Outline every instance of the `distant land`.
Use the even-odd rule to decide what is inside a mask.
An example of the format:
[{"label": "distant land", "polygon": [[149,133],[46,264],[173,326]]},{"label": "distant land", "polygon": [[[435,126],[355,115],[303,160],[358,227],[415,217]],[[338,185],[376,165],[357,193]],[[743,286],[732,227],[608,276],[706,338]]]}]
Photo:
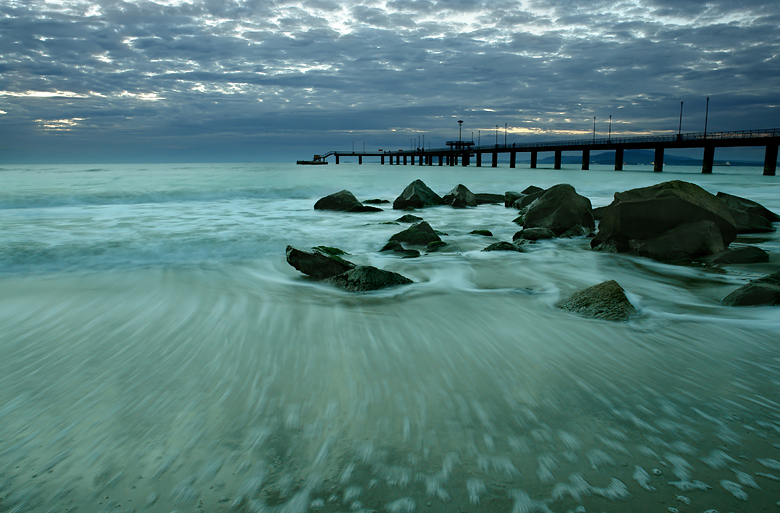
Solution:
[{"label": "distant land", "polygon": [[[626,165],[650,165],[654,162],[655,158],[654,152],[650,150],[625,150],[623,160]],[[703,162],[703,158],[694,158],[671,155],[665,151],[664,158],[664,165],[701,166]],[[590,163],[595,164],[614,165],[614,152],[610,151],[591,154]],[[738,160],[716,159],[713,165],[752,166],[759,166],[763,165],[763,161],[744,161]],[[562,164],[579,164],[583,161],[580,153],[573,155],[562,155]],[[554,164],[554,155],[537,160],[541,164]]]}]

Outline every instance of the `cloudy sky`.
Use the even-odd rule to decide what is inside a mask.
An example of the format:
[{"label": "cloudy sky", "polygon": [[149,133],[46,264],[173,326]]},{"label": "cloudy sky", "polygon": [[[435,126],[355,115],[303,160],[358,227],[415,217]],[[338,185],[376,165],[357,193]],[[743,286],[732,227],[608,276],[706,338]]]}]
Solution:
[{"label": "cloudy sky", "polygon": [[422,138],[435,147],[458,135],[457,120],[462,118],[464,135],[489,143],[506,124],[509,142],[591,135],[595,115],[598,133],[606,135],[611,114],[613,134],[676,133],[683,100],[683,131],[703,131],[706,96],[710,97],[708,131],[780,127],[780,4],[775,0],[389,0],[131,0],[3,0],[0,4],[0,162],[235,161],[288,161],[333,149],[404,148]]}]

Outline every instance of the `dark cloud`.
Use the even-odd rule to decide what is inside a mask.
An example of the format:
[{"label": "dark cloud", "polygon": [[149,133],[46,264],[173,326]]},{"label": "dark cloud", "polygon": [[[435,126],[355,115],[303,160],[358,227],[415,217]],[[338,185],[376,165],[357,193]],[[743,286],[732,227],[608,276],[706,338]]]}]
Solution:
[{"label": "dark cloud", "polygon": [[[621,119],[614,129],[641,133],[674,129],[680,100],[691,106],[690,124],[700,115],[691,107],[710,95],[713,125],[723,130],[774,126],[779,123],[776,81],[780,73],[780,13],[772,0],[682,2],[669,0],[613,1],[538,0],[533,2],[465,0],[446,1],[406,0],[349,2],[237,0],[156,1],[74,1],[61,4],[39,1],[0,4],[0,126],[8,136],[0,144],[0,159],[32,158],[48,147],[53,155],[106,155],[109,149],[130,156],[156,156],[186,154],[186,147],[203,157],[205,151],[223,152],[208,160],[263,159],[342,147],[359,138],[377,146],[403,145],[422,131],[433,141],[450,137],[455,119],[467,119],[463,129],[489,132],[496,124],[522,127],[543,134],[514,137],[562,137],[561,132],[583,130],[593,117]],[[53,129],[41,120],[72,120]]]}]

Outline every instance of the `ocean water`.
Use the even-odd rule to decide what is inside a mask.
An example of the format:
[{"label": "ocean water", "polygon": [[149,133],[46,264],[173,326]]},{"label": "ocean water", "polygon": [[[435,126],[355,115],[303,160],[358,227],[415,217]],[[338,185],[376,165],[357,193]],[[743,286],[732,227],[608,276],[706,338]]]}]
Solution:
[{"label": "ocean water", "polygon": [[[361,199],[393,199],[417,177],[442,195],[461,182],[475,192],[497,192],[569,182],[596,206],[607,205],[615,192],[677,178],[752,199],[780,213],[780,179],[762,176],[760,168],[719,168],[705,177],[694,168],[668,167],[662,175],[641,167],[619,172],[595,165],[593,170],[355,165],[309,167],[281,164],[182,165],[1,166],[0,176],[0,512],[352,512],[709,512],[777,511],[780,500],[780,311],[776,308],[726,308],[719,300],[748,280],[780,269],[780,236],[776,233],[740,238],[732,246],[751,243],[770,251],[771,263],[721,267],[667,265],[636,257],[591,252],[587,238],[544,241],[523,254],[480,251],[491,242],[511,240],[516,212],[497,204],[462,210],[442,206],[418,212],[450,243],[446,250],[407,260],[378,251],[403,225],[386,224],[401,215],[395,210],[356,215],[312,210],[316,199],[345,188]],[[394,270],[414,280],[414,285],[355,295],[308,279],[284,262],[288,243],[303,248],[324,244],[346,250],[352,261]],[[640,313],[628,324],[582,319],[554,307],[574,291],[610,279],[618,280]],[[494,237],[469,235],[473,229],[490,229]]]}]

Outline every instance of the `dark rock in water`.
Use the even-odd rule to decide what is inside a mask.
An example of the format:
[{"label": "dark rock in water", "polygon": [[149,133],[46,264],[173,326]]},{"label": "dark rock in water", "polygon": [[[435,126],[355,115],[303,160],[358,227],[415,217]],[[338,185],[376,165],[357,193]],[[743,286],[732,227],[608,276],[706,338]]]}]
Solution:
[{"label": "dark rock in water", "polygon": [[522,210],[544,194],[546,191],[533,186],[526,189],[527,190],[532,190],[532,187],[534,192],[526,193],[522,193],[521,197],[515,200],[511,205],[514,209]]},{"label": "dark rock in water", "polygon": [[393,209],[401,210],[408,208],[423,208],[442,204],[442,198],[430,189],[423,181],[418,179],[413,182],[405,188],[401,195],[393,202]]},{"label": "dark rock in water", "polygon": [[506,208],[511,207],[516,200],[524,196],[522,193],[514,191],[506,191],[504,195],[504,204]]},{"label": "dark rock in water", "polygon": [[390,204],[390,200],[380,199],[367,199],[369,200],[365,200],[361,203],[366,204]]},{"label": "dark rock in water", "polygon": [[365,206],[357,200],[357,199],[349,190],[343,190],[322,198],[315,203],[314,209],[319,210],[326,210],[350,212],[377,212],[382,210],[375,207]]},{"label": "dark rock in water", "polygon": [[718,192],[716,196],[726,203],[730,209],[740,210],[744,210],[763,217],[771,222],[780,222],[780,215],[776,214],[757,202],[722,192]]},{"label": "dark rock in water", "polygon": [[521,226],[523,226],[525,222],[525,216],[523,213],[512,220],[512,222],[517,224]]},{"label": "dark rock in water", "polygon": [[502,241],[491,244],[483,249],[482,251],[506,251],[525,252],[525,249],[515,244],[505,241]]},{"label": "dark rock in water", "polygon": [[603,206],[601,207],[597,207],[592,209],[592,213],[595,221],[600,221],[607,206]]},{"label": "dark rock in water", "polygon": [[562,309],[576,314],[585,317],[614,321],[626,321],[637,312],[626,296],[623,288],[615,280],[610,280],[574,293],[571,297],[557,306]]},{"label": "dark rock in water", "polygon": [[557,236],[551,229],[545,228],[537,228],[526,228],[516,233],[514,239],[523,239],[533,241],[541,240],[546,239],[551,239]]},{"label": "dark rock in water", "polygon": [[716,197],[695,184],[679,181],[671,181],[648,187],[635,189],[615,194],[615,200],[604,210],[597,235],[591,242],[591,246],[595,248],[605,242],[610,242],[613,247],[624,248],[630,240],[647,240],[657,237],[682,224],[704,220],[709,220],[717,224],[721,231],[724,244],[728,245],[736,236],[736,225],[725,204]]},{"label": "dark rock in water", "polygon": [[379,251],[382,252],[392,251],[397,254],[403,258],[414,258],[420,256],[420,252],[417,250],[404,248],[402,244],[399,241],[391,240]]},{"label": "dark rock in water", "polygon": [[355,265],[337,256],[316,249],[311,253],[300,250],[291,246],[287,246],[286,251],[286,259],[289,264],[301,272],[316,279],[326,279],[345,272],[355,267]]},{"label": "dark rock in water", "polygon": [[670,261],[700,257],[722,252],[725,247],[720,229],[717,224],[709,220],[702,220],[697,222],[687,223],[676,227],[669,231],[638,246],[637,250],[639,255],[662,261]]},{"label": "dark rock in water", "polygon": [[487,204],[499,204],[504,202],[504,195],[499,194],[487,193],[475,193],[476,198],[478,205]]},{"label": "dark rock in water", "polygon": [[576,228],[581,232],[590,231],[596,227],[592,214],[591,203],[589,199],[576,193],[575,188],[567,184],[559,184],[548,189],[540,196],[530,204],[525,212],[523,227],[528,228],[547,228],[559,236]]},{"label": "dark rock in water", "polygon": [[730,250],[717,256],[717,257],[712,260],[712,263],[719,264],[740,264],[763,263],[769,261],[769,256],[767,252],[755,246],[746,246],[739,248]]},{"label": "dark rock in water", "polygon": [[476,196],[465,186],[461,184],[459,184],[442,198],[442,203],[457,208],[475,207],[478,205]]},{"label": "dark rock in water", "polygon": [[396,222],[411,223],[415,223],[423,220],[423,218],[410,214],[405,214],[405,215],[397,219],[396,218]]},{"label": "dark rock in water", "polygon": [[393,286],[413,283],[411,280],[397,273],[376,268],[372,266],[358,266],[354,268],[335,276],[331,277],[327,281],[344,289],[351,292],[356,292],[377,290]]},{"label": "dark rock in water", "polygon": [[722,302],[726,306],[765,306],[780,305],[780,271],[753,281],[741,287],[725,297]]},{"label": "dark rock in water", "polygon": [[542,188],[537,186],[531,185],[522,191],[522,194],[527,195],[529,195],[543,192],[546,190]]},{"label": "dark rock in water", "polygon": [[323,253],[325,253],[331,256],[339,256],[348,254],[348,253],[338,248],[325,246],[318,246],[311,248],[314,250]]},{"label": "dark rock in water", "polygon": [[486,236],[491,236],[493,235],[491,231],[482,229],[478,229],[470,232],[469,234],[475,235]]},{"label": "dark rock in water", "polygon": [[440,240],[438,241],[433,241],[427,244],[426,248],[426,252],[430,253],[432,252],[436,252],[440,249],[449,245],[445,242]]},{"label": "dark rock in water", "polygon": [[440,241],[441,239],[427,222],[422,221],[401,232],[395,234],[389,239],[392,241],[406,242],[406,243],[418,245],[426,245],[434,241]]},{"label": "dark rock in water", "polygon": [[777,215],[758,203],[747,199],[721,192],[717,192],[717,196],[727,207],[735,222],[738,233],[762,233],[776,231],[772,223],[780,220]]}]

